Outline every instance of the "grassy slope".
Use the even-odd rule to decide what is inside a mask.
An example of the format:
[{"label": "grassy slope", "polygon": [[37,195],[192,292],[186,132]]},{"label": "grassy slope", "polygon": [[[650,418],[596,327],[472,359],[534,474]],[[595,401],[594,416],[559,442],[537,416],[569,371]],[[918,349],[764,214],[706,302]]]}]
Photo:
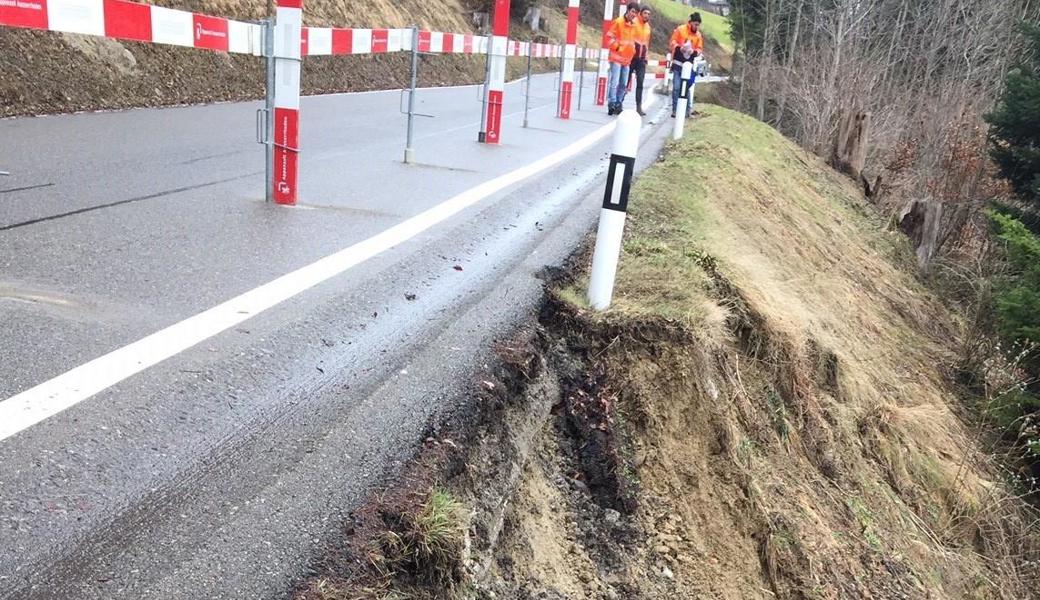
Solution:
[{"label": "grassy slope", "polygon": [[[734,50],[734,45],[730,29],[730,23],[727,18],[705,11],[700,11],[702,18],[702,27],[706,36],[715,40],[725,52],[732,54]],[[679,23],[686,22],[691,14],[695,9],[671,0],[648,0],[649,4],[662,16],[667,19]]]},{"label": "grassy slope", "polygon": [[[853,185],[761,123],[719,107],[701,104],[704,114],[635,185],[613,308],[599,316],[580,309],[592,327],[659,322],[693,333],[700,347],[625,358],[616,363],[625,393],[641,399],[636,413],[657,427],[643,434],[663,457],[639,471],[647,488],[677,502],[679,514],[704,525],[686,533],[721,555],[722,568],[698,564],[693,570],[704,581],[741,579],[741,566],[758,564],[752,555],[739,559],[742,538],[754,537],[774,593],[824,597],[906,593],[918,597],[1027,597],[1008,555],[1007,532],[1023,534],[1017,506],[979,455],[971,434],[953,412],[956,401],[944,376],[956,327],[953,320],[912,275],[912,259],[903,239],[880,226]],[[734,462],[710,482],[727,452],[704,454],[692,439],[718,436]],[[732,583],[743,597],[759,597],[754,575]],[[583,308],[584,281],[560,293],[566,301]],[[705,469],[693,484],[676,474],[698,463]],[[671,358],[688,351],[701,354],[698,360]],[[746,482],[738,493],[733,489],[733,477]],[[703,418],[716,423],[702,430],[696,426]],[[897,573],[876,566],[895,564]]]}]

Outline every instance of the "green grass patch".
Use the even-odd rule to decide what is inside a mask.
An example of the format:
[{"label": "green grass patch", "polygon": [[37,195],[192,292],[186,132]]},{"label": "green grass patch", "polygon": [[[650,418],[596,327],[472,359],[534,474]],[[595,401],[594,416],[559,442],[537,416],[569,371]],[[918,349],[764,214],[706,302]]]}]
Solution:
[{"label": "green grass patch", "polygon": [[883,549],[882,543],[880,538],[875,530],[875,519],[872,512],[861,497],[857,496],[851,496],[846,501],[847,506],[854,516],[859,527],[864,540],[872,550],[879,552]]},{"label": "green grass patch", "polygon": [[386,533],[383,546],[389,574],[399,576],[403,574],[423,585],[431,585],[441,590],[454,591],[463,578],[461,572],[461,559],[465,533],[464,507],[448,492],[435,488],[415,513],[395,515],[390,519],[392,525]]},{"label": "green grass patch", "polygon": [[[702,28],[706,36],[715,40],[725,52],[732,54],[735,48],[731,32],[731,26],[728,18],[706,11],[700,11],[702,18]],[[668,20],[683,24],[688,21],[689,15],[698,10],[692,7],[687,6],[673,0],[648,0],[655,11]]]},{"label": "green grass patch", "polygon": [[782,443],[786,444],[790,436],[790,427],[786,407],[784,402],[780,395],[773,387],[769,387],[765,392],[770,413],[772,417],[774,428]]}]

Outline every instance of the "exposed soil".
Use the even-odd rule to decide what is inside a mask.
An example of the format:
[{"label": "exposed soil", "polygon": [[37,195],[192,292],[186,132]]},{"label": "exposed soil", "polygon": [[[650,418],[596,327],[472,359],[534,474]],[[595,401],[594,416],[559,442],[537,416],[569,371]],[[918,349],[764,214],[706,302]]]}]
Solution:
[{"label": "exposed soil", "polygon": [[[636,181],[613,307],[606,314],[590,311],[582,300],[587,252],[550,284],[539,322],[499,348],[497,363],[473,382],[472,410],[431,438],[426,452],[448,453],[439,467],[420,457],[416,468],[427,473],[418,486],[398,482],[384,497],[446,490],[469,511],[460,520],[457,557],[441,585],[417,584],[416,573],[393,562],[352,558],[360,572],[323,566],[296,590],[295,600],[340,598],[621,599],[1019,599],[1040,597],[1040,537],[1036,512],[1021,501],[958,412],[945,364],[957,335],[956,320],[913,277],[910,251],[878,227],[855,187],[760,123],[717,107],[703,106],[686,139],[668,146],[660,162]],[[339,580],[338,595],[321,595],[314,587],[324,580]],[[398,534],[391,525],[368,535],[375,540]],[[689,181],[691,189],[676,191],[674,177]]]},{"label": "exposed soil", "polygon": [[[431,437],[410,472],[359,512],[344,532],[346,547],[333,549],[315,568],[317,575],[295,589],[294,600],[349,598],[624,599],[865,598],[992,597],[967,593],[973,576],[957,574],[968,581],[924,582],[905,557],[885,553],[866,501],[840,497],[829,479],[836,470],[821,450],[791,448],[778,431],[774,406],[753,404],[743,386],[782,388],[786,382],[772,380],[773,371],[750,353],[706,346],[705,341],[669,323],[640,322],[623,328],[598,326],[562,302],[549,299],[538,331],[521,332],[499,355],[503,368],[474,382],[476,420]],[[398,530],[403,515],[413,514],[434,488],[449,490],[472,511],[466,518],[467,532],[442,586],[412,569],[391,568],[385,560],[386,538]],[[802,373],[807,386],[831,385],[825,370]],[[781,453],[785,460],[764,460],[762,450]]]}]

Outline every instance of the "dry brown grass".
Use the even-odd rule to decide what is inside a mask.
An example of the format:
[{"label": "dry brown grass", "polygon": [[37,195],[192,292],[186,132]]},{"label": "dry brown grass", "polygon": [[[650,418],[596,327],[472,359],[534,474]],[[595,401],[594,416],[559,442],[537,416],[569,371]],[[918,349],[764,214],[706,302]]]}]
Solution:
[{"label": "dry brown grass", "polygon": [[[853,185],[761,123],[719,107],[701,106],[704,116],[694,122],[685,140],[668,148],[666,160],[636,183],[613,309],[602,315],[584,314],[591,325],[660,318],[694,330],[704,352],[683,355],[671,363],[659,356],[619,361],[622,366],[665,361],[664,373],[642,376],[636,367],[619,368],[640,392],[633,393],[664,430],[656,441],[667,458],[647,480],[666,482],[673,492],[692,493],[673,473],[685,461],[703,461],[707,453],[690,445],[691,434],[734,439],[738,476],[709,462],[703,465],[721,479],[744,480],[739,512],[756,524],[759,558],[774,594],[814,591],[809,597],[845,597],[854,590],[828,585],[828,577],[856,578],[872,592],[924,594],[956,598],[1024,598],[1036,592],[1036,540],[1021,502],[1014,499],[960,417],[945,365],[953,363],[957,322],[914,276],[912,252],[898,234],[886,232]],[[718,523],[709,535],[721,544],[747,533],[746,526]],[[692,519],[701,505],[732,513],[731,502],[698,495],[692,499]],[[718,414],[695,417],[704,402],[723,402]],[[560,295],[581,307],[581,282]],[[721,400],[710,400],[709,387],[721,388]],[[667,389],[668,407],[652,399]]]}]

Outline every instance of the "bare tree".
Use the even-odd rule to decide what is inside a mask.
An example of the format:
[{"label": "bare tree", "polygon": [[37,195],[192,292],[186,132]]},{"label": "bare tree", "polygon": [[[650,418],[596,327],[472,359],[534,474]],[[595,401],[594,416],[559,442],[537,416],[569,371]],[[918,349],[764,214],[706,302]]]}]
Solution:
[{"label": "bare tree", "polygon": [[747,111],[771,123],[808,149],[830,158],[838,142],[847,142],[850,121],[869,114],[869,149],[861,167],[867,188],[894,219],[913,214],[916,238],[923,246],[917,253],[924,268],[949,245],[964,242],[963,229],[972,223],[972,214],[984,205],[985,180],[989,172],[983,118],[998,95],[1016,44],[1015,23],[1039,15],[1039,0],[735,0],[734,34],[742,51],[740,102]]}]

